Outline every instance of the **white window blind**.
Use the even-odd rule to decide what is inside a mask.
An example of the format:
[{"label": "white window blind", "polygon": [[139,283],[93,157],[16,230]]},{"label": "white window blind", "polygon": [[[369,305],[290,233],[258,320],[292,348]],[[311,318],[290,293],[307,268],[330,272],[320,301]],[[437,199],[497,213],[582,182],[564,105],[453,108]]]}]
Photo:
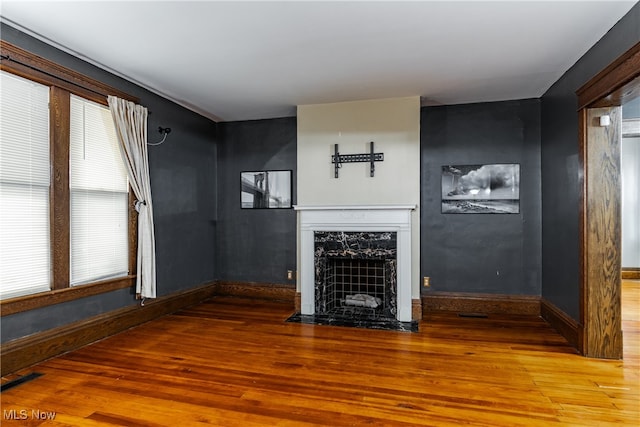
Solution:
[{"label": "white window blind", "polygon": [[49,87],[0,71],[0,298],[3,299],[50,290],[51,283],[49,224],[49,169]]},{"label": "white window blind", "polygon": [[70,144],[70,282],[72,286],[98,280],[121,276],[128,274],[128,183],[126,171],[119,149],[112,117],[108,108],[72,95],[71,99]]}]

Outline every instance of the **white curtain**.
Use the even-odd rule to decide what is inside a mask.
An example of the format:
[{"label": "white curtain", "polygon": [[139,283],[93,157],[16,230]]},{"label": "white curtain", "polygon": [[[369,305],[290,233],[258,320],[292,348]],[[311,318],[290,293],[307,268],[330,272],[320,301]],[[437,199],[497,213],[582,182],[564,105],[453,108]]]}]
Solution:
[{"label": "white curtain", "polygon": [[113,96],[108,96],[108,102],[114,121],[121,151],[127,170],[130,184],[137,199],[135,206],[138,216],[137,278],[136,283],[136,292],[139,298],[156,298],[156,266],[153,212],[148,162],[147,139],[147,108]]}]

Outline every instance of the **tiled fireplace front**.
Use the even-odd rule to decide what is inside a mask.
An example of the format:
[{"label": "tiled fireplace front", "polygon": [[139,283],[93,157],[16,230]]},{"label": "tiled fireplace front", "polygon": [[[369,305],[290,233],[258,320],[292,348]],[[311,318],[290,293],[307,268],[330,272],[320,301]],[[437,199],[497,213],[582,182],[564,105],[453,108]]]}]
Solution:
[{"label": "tiled fireplace front", "polygon": [[396,319],[397,309],[397,278],[396,269],[397,237],[395,232],[337,232],[315,231],[314,235],[315,291],[315,314],[361,316]]},{"label": "tiled fireplace front", "polygon": [[384,318],[396,319],[402,322],[411,322],[411,211],[416,206],[319,207],[298,207],[300,230],[300,273],[301,315],[345,314],[352,313]]}]

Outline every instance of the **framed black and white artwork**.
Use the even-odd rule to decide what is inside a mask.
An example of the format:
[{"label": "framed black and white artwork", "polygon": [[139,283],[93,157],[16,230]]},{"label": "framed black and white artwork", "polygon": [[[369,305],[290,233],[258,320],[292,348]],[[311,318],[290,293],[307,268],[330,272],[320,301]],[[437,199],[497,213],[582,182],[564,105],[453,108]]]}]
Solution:
[{"label": "framed black and white artwork", "polygon": [[251,171],[241,172],[241,208],[254,208],[265,209],[292,208],[292,170],[280,170],[278,171]]},{"label": "framed black and white artwork", "polygon": [[477,164],[475,165],[450,165],[442,166],[441,190],[442,194],[442,213],[507,214],[520,214],[520,164]]}]

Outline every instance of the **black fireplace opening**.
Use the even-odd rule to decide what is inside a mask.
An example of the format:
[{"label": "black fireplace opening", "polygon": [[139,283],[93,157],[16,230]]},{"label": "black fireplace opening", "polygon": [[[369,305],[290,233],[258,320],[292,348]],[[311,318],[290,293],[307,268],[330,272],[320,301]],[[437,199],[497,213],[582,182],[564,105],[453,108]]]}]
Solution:
[{"label": "black fireplace opening", "polygon": [[320,295],[319,314],[364,318],[394,318],[394,314],[391,309],[390,299],[392,296],[387,278],[388,272],[385,260],[371,259],[357,259],[332,257],[328,258],[323,287],[324,295]]},{"label": "black fireplace opening", "polygon": [[395,314],[395,294],[392,287],[390,277],[393,273],[393,265],[395,260],[367,259],[359,259],[332,257],[327,259],[324,277],[321,284],[316,291],[316,313],[321,315],[340,316],[347,318],[372,319],[395,319]]}]

